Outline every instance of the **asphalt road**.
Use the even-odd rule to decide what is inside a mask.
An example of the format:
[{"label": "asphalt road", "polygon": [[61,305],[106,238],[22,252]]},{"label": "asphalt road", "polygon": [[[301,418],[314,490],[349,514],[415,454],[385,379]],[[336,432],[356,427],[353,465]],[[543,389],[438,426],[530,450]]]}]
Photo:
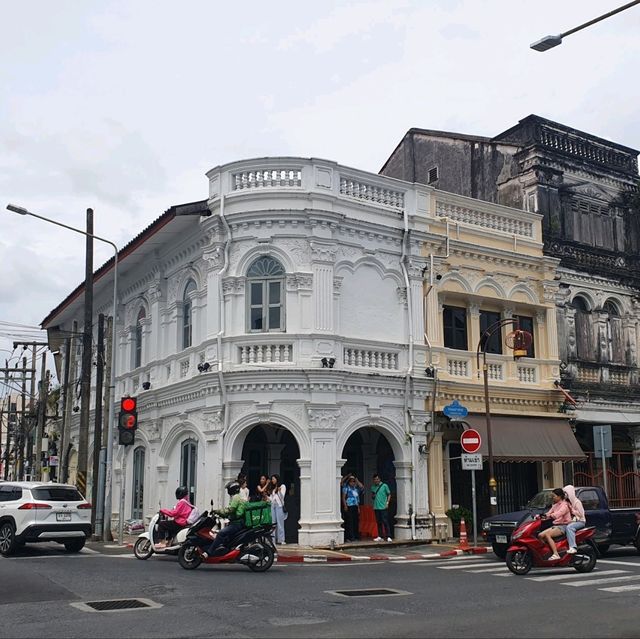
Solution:
[{"label": "asphalt road", "polygon": [[[640,637],[640,557],[633,548],[617,549],[601,560],[593,573],[584,576],[571,569],[533,571],[526,577],[513,576],[492,554],[417,562],[379,562],[332,564],[278,564],[265,574],[255,574],[241,566],[206,566],[190,572],[181,569],[174,557],[154,557],[142,563],[130,555],[104,554],[86,550],[78,555],[67,555],[56,545],[30,546],[14,558],[0,558],[0,637],[219,637],[381,637]],[[142,597],[158,604],[158,608],[112,612],[87,612],[71,605],[76,602]],[[389,596],[345,597],[331,591],[379,588],[401,591]]]}]

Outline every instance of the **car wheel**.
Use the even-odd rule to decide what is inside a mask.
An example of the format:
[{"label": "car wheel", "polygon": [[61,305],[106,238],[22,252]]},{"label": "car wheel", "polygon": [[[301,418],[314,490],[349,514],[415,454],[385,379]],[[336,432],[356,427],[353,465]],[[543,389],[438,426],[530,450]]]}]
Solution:
[{"label": "car wheel", "polygon": [[500,560],[505,560],[507,552],[508,545],[494,542],[492,545],[493,552]]},{"label": "car wheel", "polygon": [[640,535],[638,535],[635,540],[634,543],[635,546],[638,552],[640,553]]},{"label": "car wheel", "polygon": [[76,553],[81,551],[85,544],[85,537],[81,538],[73,539],[63,542],[65,547],[66,551]]},{"label": "car wheel", "polygon": [[0,525],[0,554],[6,557],[11,555],[16,548],[15,531],[13,524],[7,521]]}]

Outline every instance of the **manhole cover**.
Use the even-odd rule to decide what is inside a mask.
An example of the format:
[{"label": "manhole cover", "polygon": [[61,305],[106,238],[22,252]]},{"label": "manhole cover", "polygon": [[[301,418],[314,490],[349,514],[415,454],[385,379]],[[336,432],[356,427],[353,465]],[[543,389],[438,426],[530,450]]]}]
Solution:
[{"label": "manhole cover", "polygon": [[373,588],[371,589],[357,589],[345,590],[325,591],[328,593],[343,597],[368,597],[409,595],[413,593],[396,589],[378,588]]},{"label": "manhole cover", "polygon": [[107,600],[84,602],[75,602],[70,605],[87,612],[114,612],[138,609],[156,609],[161,607],[162,605],[147,599],[138,598],[136,599],[129,599]]}]

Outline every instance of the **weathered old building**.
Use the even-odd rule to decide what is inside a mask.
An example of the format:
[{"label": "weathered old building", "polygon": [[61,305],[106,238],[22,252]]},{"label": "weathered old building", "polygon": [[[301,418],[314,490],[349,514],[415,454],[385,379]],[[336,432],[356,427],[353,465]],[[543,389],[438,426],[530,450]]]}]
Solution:
[{"label": "weathered old building", "polygon": [[[419,129],[410,129],[381,170],[381,174],[415,182],[430,184],[438,189],[543,214],[544,254],[560,259],[557,302],[559,353],[562,363],[559,381],[577,401],[574,417],[577,436],[589,461],[567,468],[576,483],[602,483],[602,468],[594,456],[593,425],[611,424],[613,428],[613,453],[609,467],[609,489],[614,504],[622,505],[638,498],[637,490],[640,449],[640,393],[637,346],[640,339],[640,212],[638,202],[638,151],[533,115],[493,138]],[[446,207],[436,213],[453,222],[465,222],[471,213],[461,207]]]}]

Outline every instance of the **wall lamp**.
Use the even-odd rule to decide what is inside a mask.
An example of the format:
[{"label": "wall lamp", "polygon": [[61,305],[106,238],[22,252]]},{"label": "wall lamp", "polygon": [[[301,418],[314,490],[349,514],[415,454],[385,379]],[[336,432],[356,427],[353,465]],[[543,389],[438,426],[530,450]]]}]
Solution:
[{"label": "wall lamp", "polygon": [[428,447],[427,444],[419,444],[418,447],[418,453],[421,455],[427,455],[428,451]]},{"label": "wall lamp", "polygon": [[327,359],[326,357],[321,359],[322,367],[325,368],[334,368],[335,361],[336,361],[334,357]]},{"label": "wall lamp", "polygon": [[143,390],[149,390],[151,386],[151,383],[148,381],[146,381],[142,383],[142,386]]},{"label": "wall lamp", "polygon": [[425,368],[425,375],[430,378],[436,377],[435,376],[435,368],[432,366],[428,366],[430,367]]},{"label": "wall lamp", "polygon": [[207,372],[210,368],[210,364],[207,362],[202,362],[204,363],[199,363],[197,367],[199,372],[201,373],[203,372]]}]

